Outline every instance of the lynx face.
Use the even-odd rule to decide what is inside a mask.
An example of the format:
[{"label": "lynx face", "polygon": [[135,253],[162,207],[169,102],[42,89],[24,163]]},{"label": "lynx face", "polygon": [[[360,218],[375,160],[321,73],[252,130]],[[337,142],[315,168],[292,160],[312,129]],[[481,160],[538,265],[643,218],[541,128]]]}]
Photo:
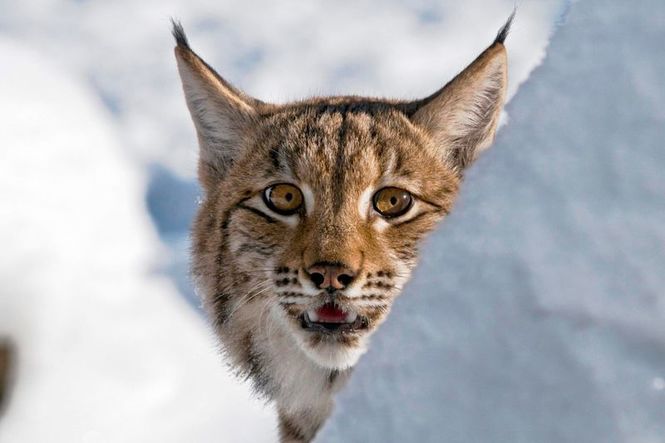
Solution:
[{"label": "lynx face", "polygon": [[[221,256],[214,273],[203,271],[200,278],[207,281],[211,274],[225,280],[206,282],[215,292],[229,294],[227,302],[213,305],[215,319],[223,323],[242,309],[261,309],[281,322],[308,357],[326,368],[345,368],[355,363],[364,348],[364,341],[384,319],[415,263],[417,242],[449,210],[459,182],[456,172],[427,147],[427,139],[403,114],[380,103],[364,103],[352,98],[339,98],[320,103],[304,103],[277,110],[256,124],[253,137],[247,139],[244,154],[236,160],[199,214],[196,253],[215,251]],[[212,230],[221,234],[216,241],[211,238]]]},{"label": "lynx face", "polygon": [[259,391],[277,400],[283,441],[310,441],[330,409],[332,391],[339,373],[355,364],[365,350],[367,339],[382,323],[416,263],[418,243],[452,207],[465,168],[492,142],[506,89],[506,53],[503,44],[510,22],[500,31],[494,43],[451,82],[427,98],[410,102],[354,97],[317,98],[284,105],[268,104],[246,95],[229,84],[191,50],[181,27],[175,24],[176,56],[188,106],[197,130],[200,147],[199,178],[205,193],[193,230],[193,270],[206,307],[225,350],[237,369],[251,378]]}]

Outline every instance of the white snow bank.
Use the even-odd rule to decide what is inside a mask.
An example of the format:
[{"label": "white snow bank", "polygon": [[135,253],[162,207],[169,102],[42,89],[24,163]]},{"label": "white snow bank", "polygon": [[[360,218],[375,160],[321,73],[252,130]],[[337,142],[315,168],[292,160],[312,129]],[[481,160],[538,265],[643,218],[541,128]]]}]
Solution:
[{"label": "white snow bank", "polygon": [[35,53],[10,40],[0,38],[0,121],[0,270],[0,337],[8,336],[16,343],[19,354],[16,381],[5,416],[0,418],[0,442],[270,442],[275,440],[273,412],[249,396],[248,388],[227,374],[204,321],[187,305],[168,280],[150,274],[160,247],[143,207],[144,177],[125,159],[105,109],[77,76],[61,69],[43,53]]}]

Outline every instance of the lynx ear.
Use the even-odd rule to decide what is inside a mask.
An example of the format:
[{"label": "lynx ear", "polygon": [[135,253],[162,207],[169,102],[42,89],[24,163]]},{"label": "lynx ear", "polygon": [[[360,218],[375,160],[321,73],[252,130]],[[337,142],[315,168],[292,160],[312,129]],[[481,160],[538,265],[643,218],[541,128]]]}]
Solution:
[{"label": "lynx ear", "polygon": [[472,163],[479,153],[492,143],[503,103],[507,84],[507,56],[503,43],[507,35],[514,13],[500,30],[493,44],[465,69],[439,91],[415,104],[416,108],[411,118],[414,123],[424,129],[433,138],[438,149],[442,151],[442,156],[461,172]]},{"label": "lynx ear", "polygon": [[225,174],[241,150],[242,142],[251,132],[258,118],[257,107],[263,103],[244,94],[222,78],[204,61],[190,49],[184,30],[180,24],[174,21],[172,33],[177,44],[174,50],[187,104],[196,129],[200,147],[200,155],[198,172],[201,183],[206,189],[215,185]]}]

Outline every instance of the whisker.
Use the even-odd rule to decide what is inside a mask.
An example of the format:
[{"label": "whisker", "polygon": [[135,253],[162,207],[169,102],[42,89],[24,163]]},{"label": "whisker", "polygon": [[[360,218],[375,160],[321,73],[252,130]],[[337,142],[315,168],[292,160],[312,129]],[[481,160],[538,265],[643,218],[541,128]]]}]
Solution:
[{"label": "whisker", "polygon": [[[271,301],[272,300],[267,300],[263,305],[261,313],[259,319],[259,332],[263,333],[263,331],[265,331],[266,324],[263,319],[269,311],[269,309],[266,309]],[[272,337],[272,330],[268,330],[268,334],[267,338],[268,340],[268,344],[270,348],[273,348]]]},{"label": "whisker", "polygon": [[259,269],[255,268],[251,270],[243,270],[242,273],[252,274],[256,274],[270,272],[275,272],[275,269]]},{"label": "whisker", "polygon": [[246,293],[238,302],[235,306],[232,312],[227,315],[227,319],[232,317],[240,308],[246,305],[254,299],[266,292],[271,287],[268,281],[263,281],[258,284]]},{"label": "whisker", "polygon": [[279,301],[280,304],[298,304],[303,305],[310,301],[309,297],[303,296],[282,296]]},{"label": "whisker", "polygon": [[387,309],[388,305],[389,304],[384,301],[377,300],[377,301],[368,300],[366,301],[361,301],[354,303],[354,306],[361,307],[368,307],[380,309],[379,308],[383,309]]},{"label": "whisker", "polygon": [[275,292],[278,297],[296,297],[311,298],[311,296],[309,296],[301,292],[289,291],[283,291],[279,292]]},{"label": "whisker", "polygon": [[259,274],[269,272],[271,272],[273,276],[293,275],[297,275],[299,272],[295,269],[291,269],[288,271],[279,271],[279,266],[274,268],[270,268],[266,269],[255,268],[251,270],[244,270],[241,272],[248,274]]}]

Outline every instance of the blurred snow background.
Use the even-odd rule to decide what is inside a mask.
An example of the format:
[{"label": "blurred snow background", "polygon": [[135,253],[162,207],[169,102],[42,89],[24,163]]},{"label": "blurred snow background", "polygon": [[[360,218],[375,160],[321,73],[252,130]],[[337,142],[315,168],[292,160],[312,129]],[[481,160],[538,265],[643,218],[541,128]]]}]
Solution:
[{"label": "blurred snow background", "polygon": [[[0,0],[0,33],[21,41],[64,66],[103,102],[112,118],[129,156],[143,164],[162,164],[182,177],[191,178],[195,170],[196,150],[192,149],[193,133],[174,66],[169,17],[181,19],[195,50],[224,76],[246,91],[267,101],[279,102],[314,94],[350,93],[404,97],[424,96],[437,89],[488,45],[513,8],[513,0],[433,1],[364,0],[349,2],[247,0],[242,2],[199,0],[118,0],[110,2],[87,0]],[[553,24],[565,6],[561,0],[538,0],[521,2],[520,17],[511,46],[511,94],[542,57]]]},{"label": "blurred snow background", "polygon": [[[0,442],[275,441],[274,416],[225,371],[187,279],[187,230],[199,189],[193,180],[197,148],[174,65],[168,19],[181,18],[194,48],[227,78],[256,97],[277,102],[312,94],[347,93],[409,97],[424,96],[442,85],[486,47],[512,9],[513,0],[307,2],[113,1],[0,0],[0,240],[0,336],[9,336],[19,345],[19,365],[9,407],[0,421]],[[569,22],[558,33],[546,64],[520,89],[495,148],[472,170],[459,206],[427,248],[421,269],[354,379],[321,441],[507,441],[663,441],[665,367],[663,321],[663,151],[654,144],[662,137],[663,8],[655,1],[630,5],[586,0],[573,4]],[[544,57],[550,35],[572,6],[564,0],[522,1],[509,41],[511,97]]]}]

